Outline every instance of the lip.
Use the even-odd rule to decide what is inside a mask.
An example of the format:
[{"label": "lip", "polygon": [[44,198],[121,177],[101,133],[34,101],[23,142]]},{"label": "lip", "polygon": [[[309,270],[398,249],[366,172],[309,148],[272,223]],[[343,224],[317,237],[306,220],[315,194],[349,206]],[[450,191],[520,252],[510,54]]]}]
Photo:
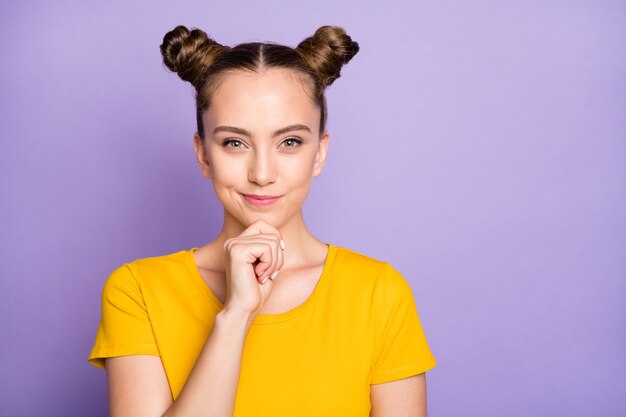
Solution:
[{"label": "lip", "polygon": [[255,195],[242,194],[246,202],[256,207],[267,207],[272,205],[282,197],[282,196]]}]

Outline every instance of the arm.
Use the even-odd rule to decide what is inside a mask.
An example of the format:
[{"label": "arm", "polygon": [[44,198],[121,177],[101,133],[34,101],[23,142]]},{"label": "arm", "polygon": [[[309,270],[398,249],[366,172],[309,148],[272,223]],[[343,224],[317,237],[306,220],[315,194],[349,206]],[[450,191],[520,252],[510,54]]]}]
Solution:
[{"label": "arm", "polygon": [[[127,354],[123,356],[110,357],[105,361],[110,395],[110,411],[112,417],[130,416],[135,417],[208,417],[212,416],[232,417],[241,369],[244,343],[256,315],[261,311],[273,288],[271,275],[283,267],[284,259],[282,251],[286,247],[277,228],[259,219],[237,237],[226,240],[224,247],[227,290],[226,300],[222,309],[216,316],[213,328],[202,349],[176,401],[172,397],[160,358],[153,356]],[[136,347],[137,341],[148,340],[152,336],[148,315],[137,280],[124,269],[120,269],[107,281],[103,294],[103,317],[119,339],[134,342],[127,345]],[[142,338],[133,339],[136,328],[143,332]]]},{"label": "arm", "polygon": [[[105,361],[106,366],[110,397],[111,417],[208,417],[212,416],[229,417],[233,415],[239,380],[244,344],[254,318],[261,311],[272,291],[273,274],[283,267],[285,244],[277,228],[262,220],[257,220],[237,237],[228,239],[224,244],[227,291],[224,306],[215,318],[215,323],[178,397],[173,401],[160,357],[141,355],[131,355],[109,358]],[[144,308],[139,304],[139,312],[131,317],[139,316],[144,328],[147,315]],[[103,297],[107,311],[119,311],[109,301],[110,295]],[[132,294],[133,301],[141,298],[141,294]],[[123,315],[121,321],[129,318]]]},{"label": "arm", "polygon": [[406,378],[380,384],[372,384],[370,389],[372,407],[370,417],[427,417],[426,390],[426,373],[423,373]]},{"label": "arm", "polygon": [[158,356],[140,355],[133,355],[108,358],[106,362],[111,417],[131,416],[135,417],[214,416],[232,416],[239,377],[244,343],[253,318],[248,314],[231,312],[223,310],[217,314],[214,326],[178,398],[173,401],[161,360]]}]

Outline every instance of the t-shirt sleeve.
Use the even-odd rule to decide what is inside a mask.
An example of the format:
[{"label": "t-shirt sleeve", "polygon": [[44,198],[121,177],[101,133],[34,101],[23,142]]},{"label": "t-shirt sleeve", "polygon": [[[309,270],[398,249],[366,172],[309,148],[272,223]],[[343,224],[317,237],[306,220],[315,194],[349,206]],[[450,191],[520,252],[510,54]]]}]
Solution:
[{"label": "t-shirt sleeve", "polygon": [[135,275],[136,271],[136,261],[130,263],[126,263],[114,270],[106,280],[102,290],[101,307],[101,317],[95,340],[88,362],[100,368],[105,368],[104,358],[136,354],[159,355],[149,317],[140,287]]},{"label": "t-shirt sleeve", "polygon": [[418,314],[410,285],[402,275],[387,262],[384,269],[374,295],[375,331],[376,337],[373,368],[371,373],[370,384],[384,383],[422,373],[431,369],[437,364],[429,348]]}]

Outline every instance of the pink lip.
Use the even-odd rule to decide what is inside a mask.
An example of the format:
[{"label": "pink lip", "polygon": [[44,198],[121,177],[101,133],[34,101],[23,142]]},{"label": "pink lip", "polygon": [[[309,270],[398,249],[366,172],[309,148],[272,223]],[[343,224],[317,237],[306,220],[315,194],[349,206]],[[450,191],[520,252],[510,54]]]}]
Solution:
[{"label": "pink lip", "polygon": [[266,207],[270,206],[280,199],[282,196],[264,196],[250,195],[242,194],[246,202],[256,207]]}]

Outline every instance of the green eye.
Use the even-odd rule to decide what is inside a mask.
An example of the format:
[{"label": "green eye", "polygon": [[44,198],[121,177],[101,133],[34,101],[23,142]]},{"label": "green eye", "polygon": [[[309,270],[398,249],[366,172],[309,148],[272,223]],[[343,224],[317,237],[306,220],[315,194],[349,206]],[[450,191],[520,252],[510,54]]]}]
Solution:
[{"label": "green eye", "polygon": [[291,148],[298,147],[296,146],[302,144],[302,140],[301,140],[297,138],[293,137],[285,140],[283,143],[293,143],[293,146],[286,146],[287,148]]},{"label": "green eye", "polygon": [[[241,142],[238,140],[228,139],[223,142],[223,146],[226,147],[237,148],[241,148]],[[231,144],[232,143],[236,143],[239,145],[237,146],[227,146]]]}]

